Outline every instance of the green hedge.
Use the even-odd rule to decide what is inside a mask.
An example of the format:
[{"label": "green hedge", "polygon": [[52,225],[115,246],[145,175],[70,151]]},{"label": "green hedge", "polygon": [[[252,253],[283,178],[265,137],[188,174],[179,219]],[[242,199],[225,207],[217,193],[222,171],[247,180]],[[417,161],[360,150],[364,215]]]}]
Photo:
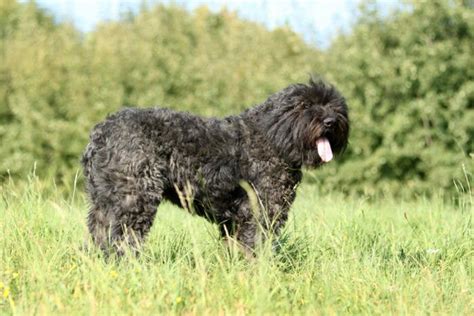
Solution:
[{"label": "green hedge", "polygon": [[456,191],[456,184],[460,191],[467,192],[472,181],[474,146],[474,9],[455,1],[415,1],[411,6],[382,19],[376,11],[365,10],[351,34],[339,37],[326,53],[326,71],[348,99],[352,116],[352,134],[349,154],[341,165],[328,169],[324,177],[325,183],[330,187],[341,187],[346,190],[371,193],[379,191],[392,192],[405,191],[413,193]]},{"label": "green hedge", "polygon": [[474,66],[473,62],[474,24],[473,8],[459,2],[447,1],[417,2],[382,19],[376,11],[365,10],[349,35],[339,35],[328,50],[321,51],[305,43],[298,35],[285,27],[270,31],[258,24],[240,19],[233,13],[225,11],[215,14],[202,7],[190,13],[176,6],[157,6],[116,22],[106,22],[87,34],[82,34],[69,24],[56,24],[50,15],[32,4],[20,4],[12,0],[0,2],[0,143],[0,177],[22,178],[36,165],[36,173],[43,175],[52,175],[60,182],[71,177],[78,169],[80,153],[87,142],[88,132],[94,124],[123,105],[146,106],[160,105],[208,116],[234,114],[253,104],[260,103],[272,92],[294,82],[307,81],[309,73],[318,73],[335,83],[347,98],[351,110],[352,130],[349,149],[341,160],[309,175],[308,179],[318,182],[323,189],[370,193],[383,192],[412,192],[455,191],[454,179],[468,191],[465,176],[470,177],[473,159],[468,157],[474,150]]}]

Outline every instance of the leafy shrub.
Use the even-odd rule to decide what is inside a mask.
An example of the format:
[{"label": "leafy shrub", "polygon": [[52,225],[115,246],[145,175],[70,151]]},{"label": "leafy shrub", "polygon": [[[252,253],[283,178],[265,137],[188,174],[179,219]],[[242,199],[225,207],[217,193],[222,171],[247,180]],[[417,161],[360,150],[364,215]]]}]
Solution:
[{"label": "leafy shrub", "polygon": [[462,4],[449,1],[431,1],[427,2],[413,2],[411,6],[382,19],[376,11],[365,10],[351,33],[339,37],[325,54],[328,75],[344,93],[350,105],[352,126],[351,145],[341,165],[328,166],[322,178],[326,187],[369,193],[385,190],[392,193],[401,191],[418,192],[454,190],[453,179],[461,179],[466,186],[466,176],[472,178],[472,174],[465,174],[462,167],[464,163],[466,173],[473,170],[473,159],[468,156],[474,152],[474,45],[474,9]]},{"label": "leafy shrub", "polygon": [[320,54],[301,40],[296,34],[285,28],[271,32],[257,24],[240,20],[234,14],[224,11],[215,15],[203,7],[191,13],[174,6],[158,6],[125,20],[103,24],[92,33],[83,35],[69,25],[54,23],[52,17],[32,4],[23,5],[10,0],[2,4],[0,22],[4,31],[0,43],[2,50],[0,104],[0,175],[22,176],[29,172],[36,162],[38,174],[53,174],[57,179],[68,178],[78,169],[79,157],[86,144],[90,128],[108,114],[124,106],[148,106],[159,105],[206,115],[219,115],[237,113],[253,103],[261,102],[272,92],[280,89],[290,82],[307,80],[307,75]]},{"label": "leafy shrub", "polygon": [[263,101],[269,94],[291,83],[306,81],[309,73],[320,73],[336,85],[348,99],[352,124],[351,144],[340,162],[330,164],[306,178],[320,183],[321,189],[360,193],[399,192],[421,193],[454,190],[453,179],[466,191],[472,181],[474,142],[474,15],[472,5],[451,1],[412,2],[387,17],[381,17],[377,10],[364,9],[350,33],[338,36],[327,51],[318,51],[286,27],[270,31],[258,24],[239,19],[234,13],[225,11],[215,14],[203,7],[191,12],[175,6],[157,6],[116,22],[104,23],[91,33],[82,34],[70,25],[56,23],[50,15],[33,4],[20,4],[13,0],[0,2],[0,143],[0,177],[22,177],[36,164],[37,174],[69,179],[79,168],[79,157],[86,143],[89,129],[108,114],[124,106],[148,106],[159,105],[209,116],[235,114],[247,107]]}]

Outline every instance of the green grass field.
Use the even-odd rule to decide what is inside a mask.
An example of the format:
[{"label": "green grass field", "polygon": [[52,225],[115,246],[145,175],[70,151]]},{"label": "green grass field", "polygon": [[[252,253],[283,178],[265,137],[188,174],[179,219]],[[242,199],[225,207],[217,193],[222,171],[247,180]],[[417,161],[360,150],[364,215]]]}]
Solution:
[{"label": "green grass field", "polygon": [[96,250],[83,250],[84,241],[88,238],[85,222],[87,204],[81,192],[64,199],[51,184],[32,180],[27,186],[5,185],[1,187],[0,212],[0,315],[7,315],[67,315],[230,314],[374,314],[417,315],[421,314],[474,315],[473,276],[474,246],[472,230],[472,195],[456,204],[443,202],[439,199],[420,199],[409,202],[393,199],[365,200],[361,198],[344,198],[336,194],[321,196],[309,185],[302,185],[278,250],[273,252],[263,246],[257,259],[250,261],[227,249],[219,240],[217,228],[168,204],[160,206],[155,224],[140,257],[127,257],[120,261],[105,261]]}]

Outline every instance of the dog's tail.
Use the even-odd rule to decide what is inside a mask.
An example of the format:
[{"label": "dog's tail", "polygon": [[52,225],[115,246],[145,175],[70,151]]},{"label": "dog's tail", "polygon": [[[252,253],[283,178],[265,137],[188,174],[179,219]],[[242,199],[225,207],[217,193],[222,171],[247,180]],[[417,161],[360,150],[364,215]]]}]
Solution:
[{"label": "dog's tail", "polygon": [[105,146],[106,141],[105,140],[105,136],[103,132],[104,122],[103,122],[96,125],[92,130],[90,136],[90,140],[86,147],[81,159],[81,163],[83,167],[84,176],[88,179],[90,178],[90,172],[92,168],[92,162],[97,150]]},{"label": "dog's tail", "polygon": [[91,165],[92,158],[94,153],[93,146],[90,142],[86,147],[81,159],[81,164],[83,168],[83,172],[85,177],[88,178],[90,173]]}]

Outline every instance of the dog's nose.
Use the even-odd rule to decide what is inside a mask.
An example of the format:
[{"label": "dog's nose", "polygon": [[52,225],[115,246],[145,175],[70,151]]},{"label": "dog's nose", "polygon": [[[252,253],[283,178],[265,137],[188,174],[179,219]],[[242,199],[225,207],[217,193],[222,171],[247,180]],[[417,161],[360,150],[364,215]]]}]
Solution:
[{"label": "dog's nose", "polygon": [[328,117],[323,120],[323,122],[325,127],[331,127],[335,122],[336,121],[334,117]]}]

